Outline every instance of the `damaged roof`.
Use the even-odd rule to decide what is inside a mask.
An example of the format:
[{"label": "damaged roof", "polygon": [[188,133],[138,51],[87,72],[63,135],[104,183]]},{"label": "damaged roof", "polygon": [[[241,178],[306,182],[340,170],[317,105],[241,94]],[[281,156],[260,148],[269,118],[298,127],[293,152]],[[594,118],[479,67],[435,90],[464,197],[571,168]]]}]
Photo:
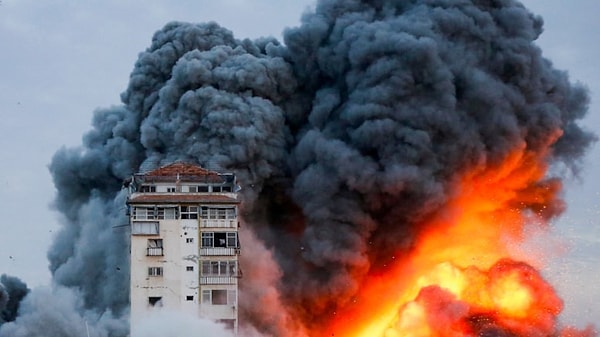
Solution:
[{"label": "damaged roof", "polygon": [[226,177],[233,177],[233,174],[223,174],[213,171],[205,169],[196,164],[193,164],[181,162],[175,162],[145,173],[137,175],[137,177],[149,182],[154,181],[170,181],[174,180],[203,182],[212,183],[223,183],[227,181]]},{"label": "damaged roof", "polygon": [[175,176],[179,175],[188,176],[207,176],[211,175],[218,176],[219,173],[205,169],[198,165],[188,163],[180,162],[176,162],[159,168],[148,172],[142,175],[147,177],[170,176]]}]

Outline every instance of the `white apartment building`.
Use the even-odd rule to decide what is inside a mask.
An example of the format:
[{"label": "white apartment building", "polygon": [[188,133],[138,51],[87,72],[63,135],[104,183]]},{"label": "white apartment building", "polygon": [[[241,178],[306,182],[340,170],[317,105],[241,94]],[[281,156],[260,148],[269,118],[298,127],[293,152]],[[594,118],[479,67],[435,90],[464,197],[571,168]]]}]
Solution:
[{"label": "white apartment building", "polygon": [[210,171],[193,164],[177,162],[146,173],[134,175],[128,184],[130,194],[127,202],[129,211],[131,229],[130,254],[130,292],[131,314],[130,322],[132,335],[139,324],[144,324],[144,319],[150,311],[158,307],[185,312],[222,323],[236,333],[238,326],[238,280],[241,275],[238,264],[240,249],[238,237],[237,199],[236,180],[233,174]]}]

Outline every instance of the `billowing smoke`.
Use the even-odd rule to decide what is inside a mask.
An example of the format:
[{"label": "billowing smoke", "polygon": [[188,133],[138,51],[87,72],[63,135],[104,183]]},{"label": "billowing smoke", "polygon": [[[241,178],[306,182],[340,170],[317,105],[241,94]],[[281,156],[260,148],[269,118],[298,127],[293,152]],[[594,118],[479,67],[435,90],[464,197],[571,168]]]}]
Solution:
[{"label": "billowing smoke", "polygon": [[4,274],[0,276],[0,325],[7,322],[14,321],[18,312],[21,300],[28,294],[29,290],[26,284],[16,277],[10,276]]},{"label": "billowing smoke", "polygon": [[[577,170],[578,161],[595,137],[576,124],[587,113],[588,97],[584,88],[571,84],[565,72],[554,69],[534,43],[542,31],[542,21],[514,0],[319,0],[314,11],[304,14],[301,26],[285,31],[283,44],[273,39],[239,40],[217,24],[170,23],[154,35],[150,47],[139,56],[120,105],[94,112],[93,129],[84,136],[82,148],[58,150],[50,166],[58,192],[55,206],[64,216],[62,229],[48,254],[54,281],[52,290],[36,292],[27,297],[17,321],[3,325],[1,336],[82,336],[82,321],[99,336],[126,336],[128,299],[127,232],[120,227],[127,222],[122,181],[136,172],[180,160],[236,173],[242,185],[245,234],[241,301],[242,323],[247,335],[280,336],[303,336],[325,324],[335,310],[352,300],[364,277],[387,263],[398,249],[410,249],[421,222],[446,203],[463,171],[479,172],[503,162],[516,147],[543,154],[547,163]],[[52,321],[58,332],[52,334],[34,320],[51,321],[49,311],[69,313],[71,319]],[[542,210],[547,219],[560,213],[563,204],[556,199]],[[554,187],[550,178],[527,188],[541,191]],[[538,212],[540,207],[534,200],[519,207]]]},{"label": "billowing smoke", "polygon": [[168,337],[191,336],[200,332],[206,336],[234,337],[233,333],[227,330],[222,326],[214,322],[196,317],[193,315],[175,311],[161,310],[152,313],[144,320],[145,324],[139,327],[131,337]]}]

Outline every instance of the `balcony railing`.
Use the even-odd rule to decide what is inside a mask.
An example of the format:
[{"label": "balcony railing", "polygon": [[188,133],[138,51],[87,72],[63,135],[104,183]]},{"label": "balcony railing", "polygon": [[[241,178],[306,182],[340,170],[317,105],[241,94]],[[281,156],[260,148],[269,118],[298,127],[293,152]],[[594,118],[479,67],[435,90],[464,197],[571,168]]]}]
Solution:
[{"label": "balcony railing", "polygon": [[200,255],[205,256],[232,256],[237,255],[241,252],[239,248],[216,247],[203,247],[201,248],[200,249]]},{"label": "balcony railing", "polygon": [[163,248],[161,247],[151,247],[147,248],[147,256],[163,256]]},{"label": "balcony railing", "polygon": [[201,276],[200,279],[200,284],[202,285],[217,284],[221,285],[222,284],[237,284],[237,281],[239,277],[231,276]]},{"label": "balcony railing", "polygon": [[201,227],[204,228],[237,228],[238,226],[238,222],[237,220],[229,219],[202,219],[201,222]]}]

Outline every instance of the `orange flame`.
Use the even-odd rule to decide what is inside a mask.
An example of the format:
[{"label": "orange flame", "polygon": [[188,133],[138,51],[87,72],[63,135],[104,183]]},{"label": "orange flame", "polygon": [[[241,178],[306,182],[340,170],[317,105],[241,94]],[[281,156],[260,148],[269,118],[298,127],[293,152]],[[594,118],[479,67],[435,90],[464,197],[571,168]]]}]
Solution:
[{"label": "orange flame", "polygon": [[[556,208],[561,206],[556,197],[561,185],[555,180],[544,180],[546,166],[538,154],[532,154],[522,149],[511,153],[502,164],[492,169],[471,172],[463,176],[457,184],[456,194],[444,209],[439,211],[420,234],[412,251],[394,265],[381,273],[368,276],[363,287],[352,304],[335,313],[335,317],[323,336],[364,337],[452,337],[486,335],[519,336],[557,336],[557,315],[562,311],[562,303],[552,288],[533,267],[524,262],[510,260],[509,243],[521,242],[524,238],[524,225],[529,222],[544,223],[548,211],[551,216]],[[562,333],[566,336],[594,336],[589,329],[585,332],[569,329]]]}]

